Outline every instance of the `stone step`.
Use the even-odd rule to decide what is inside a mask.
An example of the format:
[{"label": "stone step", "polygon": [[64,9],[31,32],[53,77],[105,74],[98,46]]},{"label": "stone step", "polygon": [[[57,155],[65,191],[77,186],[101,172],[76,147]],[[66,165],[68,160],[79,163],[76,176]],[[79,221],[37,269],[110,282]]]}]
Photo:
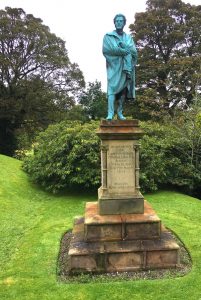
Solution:
[{"label": "stone step", "polygon": [[73,235],[70,243],[69,254],[69,269],[72,274],[90,272],[94,273],[107,272],[112,272],[133,271],[141,269],[171,268],[176,266],[179,262],[179,247],[173,238],[170,232],[163,227],[161,234],[161,238],[156,240],[137,240],[127,241],[129,240],[110,242],[107,241],[103,242],[87,242],[84,238],[84,218],[79,218],[75,223],[73,230]]},{"label": "stone step", "polygon": [[144,203],[144,214],[135,214],[113,215],[99,215],[98,202],[87,202],[86,205],[85,213],[84,234],[85,232],[84,239],[87,241],[111,241],[141,239],[159,239],[161,232],[161,222],[159,218],[149,203],[146,200]]}]

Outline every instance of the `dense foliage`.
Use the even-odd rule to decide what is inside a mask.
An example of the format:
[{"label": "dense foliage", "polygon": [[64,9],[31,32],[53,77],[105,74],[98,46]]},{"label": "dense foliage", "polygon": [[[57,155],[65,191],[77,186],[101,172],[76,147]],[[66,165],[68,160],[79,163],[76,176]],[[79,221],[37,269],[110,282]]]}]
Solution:
[{"label": "dense foliage", "polygon": [[105,118],[107,113],[107,104],[106,93],[101,90],[101,83],[97,81],[93,82],[89,82],[87,87],[85,91],[83,91],[78,99],[83,108],[83,113],[89,121],[90,120],[97,120],[103,118]]},{"label": "dense foliage", "polygon": [[201,5],[197,6],[183,3],[181,0],[148,0],[146,12],[137,13],[135,16],[135,23],[129,26],[136,42],[139,56],[137,70],[137,86],[138,118],[143,119],[160,119],[169,114],[173,114],[175,108],[188,109],[192,104],[196,93],[201,93],[201,34]]},{"label": "dense foliage", "polygon": [[[180,125],[182,127],[178,127],[173,124],[167,125],[163,125],[156,123],[146,123],[142,124],[145,134],[141,142],[141,186],[144,191],[154,191],[161,187],[173,187],[181,189],[184,192],[200,197],[201,189],[201,126],[200,121],[197,121],[193,124],[197,127],[196,129],[190,126],[187,127],[182,121]],[[194,136],[194,129],[198,132]]]},{"label": "dense foliage", "polygon": [[63,122],[56,125],[51,125],[43,132],[39,135],[34,148],[34,155],[27,158],[24,163],[24,168],[30,175],[32,179],[51,191],[56,192],[67,187],[76,186],[89,187],[91,188],[98,185],[100,181],[100,166],[99,145],[99,141],[95,132],[98,125],[96,122],[87,123],[83,125],[79,122],[73,121]]},{"label": "dense foliage", "polygon": [[[199,196],[201,183],[201,113],[196,113],[197,107],[185,116],[181,115],[177,122],[162,124],[150,122],[143,122],[141,125],[145,133],[141,141],[141,156],[140,160],[141,168],[141,175],[140,182],[142,192],[154,191],[161,187],[170,185],[179,188],[187,193],[194,194]],[[24,168],[30,175],[33,180],[43,185],[49,190],[56,192],[66,187],[78,186],[91,188],[100,186],[100,143],[95,131],[99,126],[98,122],[82,123],[70,121],[50,126],[47,130],[39,135],[35,146],[34,155],[28,156],[24,163]]]},{"label": "dense foliage", "polygon": [[71,108],[75,101],[75,96],[78,95],[84,85],[84,81],[82,73],[77,64],[72,64],[69,59],[67,51],[65,47],[65,42],[54,34],[50,32],[49,28],[43,24],[42,20],[26,13],[21,9],[6,7],[5,10],[0,10],[0,115],[0,153],[12,155],[16,147],[16,130],[28,131],[31,134],[30,127],[32,132],[45,127],[57,118],[58,112]]}]

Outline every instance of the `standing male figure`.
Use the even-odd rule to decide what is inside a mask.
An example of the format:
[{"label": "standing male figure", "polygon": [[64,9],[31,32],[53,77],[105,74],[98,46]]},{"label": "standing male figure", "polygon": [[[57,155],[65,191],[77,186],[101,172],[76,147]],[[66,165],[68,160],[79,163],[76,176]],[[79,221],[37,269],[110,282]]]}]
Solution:
[{"label": "standing male figure", "polygon": [[117,115],[119,120],[125,120],[125,117],[123,115],[123,104],[126,99],[135,99],[135,67],[137,60],[137,51],[133,40],[130,34],[126,34],[123,30],[126,23],[126,19],[124,15],[119,14],[114,17],[114,22],[116,30],[108,33],[104,36],[103,43],[103,54],[106,58],[107,78],[107,85],[108,107],[108,113],[107,120],[112,120],[114,116],[114,108],[115,100],[119,101],[118,102]]}]

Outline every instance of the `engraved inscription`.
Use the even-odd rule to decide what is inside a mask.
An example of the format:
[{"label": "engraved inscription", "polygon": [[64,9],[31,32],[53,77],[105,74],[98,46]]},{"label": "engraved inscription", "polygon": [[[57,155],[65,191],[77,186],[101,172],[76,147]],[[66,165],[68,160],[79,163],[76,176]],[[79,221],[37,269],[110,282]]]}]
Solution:
[{"label": "engraved inscription", "polygon": [[126,144],[119,144],[111,145],[109,149],[108,156],[108,161],[110,176],[111,179],[109,184],[109,188],[112,189],[119,191],[123,193],[126,192],[133,191],[135,178],[134,179],[135,161],[135,153],[133,148],[133,144],[128,144],[124,143]]}]

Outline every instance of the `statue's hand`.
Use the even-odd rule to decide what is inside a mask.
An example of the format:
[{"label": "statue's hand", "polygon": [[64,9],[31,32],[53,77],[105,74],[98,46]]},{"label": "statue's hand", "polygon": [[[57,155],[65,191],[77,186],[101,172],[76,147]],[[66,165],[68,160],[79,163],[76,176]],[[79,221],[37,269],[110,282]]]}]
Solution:
[{"label": "statue's hand", "polygon": [[126,55],[130,53],[130,50],[124,42],[120,42],[119,45],[121,49],[122,55]]},{"label": "statue's hand", "polygon": [[125,56],[123,55],[128,55],[130,53],[129,49],[125,48],[127,49],[122,49],[122,55]]},{"label": "statue's hand", "polygon": [[124,49],[126,48],[126,44],[125,43],[121,41],[120,43],[119,41],[119,46]]}]

